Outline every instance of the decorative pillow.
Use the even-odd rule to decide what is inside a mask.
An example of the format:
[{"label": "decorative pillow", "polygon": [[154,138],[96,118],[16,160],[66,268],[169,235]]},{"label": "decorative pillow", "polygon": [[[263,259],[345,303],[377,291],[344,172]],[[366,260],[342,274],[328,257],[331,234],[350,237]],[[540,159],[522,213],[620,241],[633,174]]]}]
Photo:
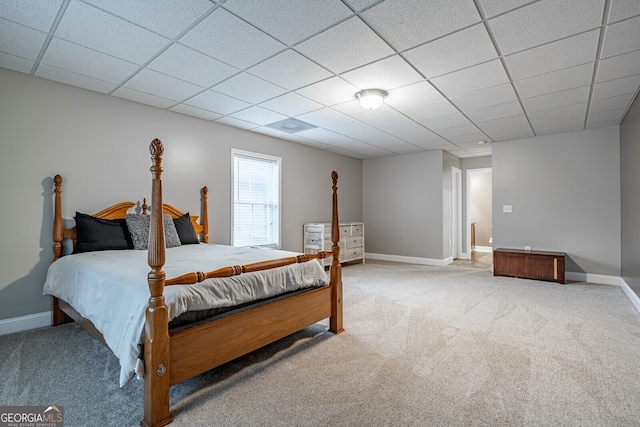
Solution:
[{"label": "decorative pillow", "polygon": [[[147,250],[148,248],[150,221],[150,215],[127,214],[126,219],[126,225],[131,235],[133,243],[133,248],[139,250]],[[163,215],[163,220],[165,235],[165,247],[168,248],[176,247],[181,245],[173,220],[170,215]]]},{"label": "decorative pillow", "polygon": [[182,216],[178,218],[173,219],[180,241],[182,245],[193,244],[198,244],[200,243],[190,218],[190,214],[188,212]]},{"label": "decorative pillow", "polygon": [[82,213],[76,212],[75,216],[77,240],[73,253],[77,253],[106,250],[114,250],[133,249],[132,237],[128,229],[125,219],[117,219],[111,220],[98,218]]}]

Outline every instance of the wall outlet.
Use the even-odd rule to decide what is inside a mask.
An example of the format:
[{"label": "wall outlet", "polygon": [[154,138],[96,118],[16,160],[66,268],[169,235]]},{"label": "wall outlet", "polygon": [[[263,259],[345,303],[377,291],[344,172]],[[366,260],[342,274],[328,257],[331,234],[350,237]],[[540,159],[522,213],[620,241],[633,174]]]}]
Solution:
[{"label": "wall outlet", "polygon": [[524,246],[524,250],[526,251],[530,251],[532,250],[531,246]]},{"label": "wall outlet", "polygon": [[511,213],[512,211],[512,205],[503,205],[503,213]]}]

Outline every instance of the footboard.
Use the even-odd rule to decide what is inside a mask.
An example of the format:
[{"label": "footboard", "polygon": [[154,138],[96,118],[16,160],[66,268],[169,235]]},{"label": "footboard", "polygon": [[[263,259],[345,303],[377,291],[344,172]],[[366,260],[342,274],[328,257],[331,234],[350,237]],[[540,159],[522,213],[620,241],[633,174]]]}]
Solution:
[{"label": "footboard", "polygon": [[[211,272],[193,272],[167,281],[163,269],[165,262],[164,232],[161,215],[156,214],[162,211],[162,143],[156,138],[150,145],[152,160],[152,191],[148,262],[151,269],[148,275],[150,295],[146,316],[144,355],[145,366],[144,387],[144,418],[140,424],[144,426],[164,426],[172,421],[169,409],[169,390],[170,386],[227,362],[329,317],[329,330],[334,333],[343,332],[341,267],[338,260],[340,251],[337,200],[337,172],[332,172],[332,251],[310,256],[304,255],[242,266],[227,267]],[[211,277],[224,277],[322,258],[328,255],[333,255],[330,273],[330,285],[223,317],[217,320],[169,334],[168,327],[168,312],[163,295],[164,287],[172,285],[191,285]]]}]

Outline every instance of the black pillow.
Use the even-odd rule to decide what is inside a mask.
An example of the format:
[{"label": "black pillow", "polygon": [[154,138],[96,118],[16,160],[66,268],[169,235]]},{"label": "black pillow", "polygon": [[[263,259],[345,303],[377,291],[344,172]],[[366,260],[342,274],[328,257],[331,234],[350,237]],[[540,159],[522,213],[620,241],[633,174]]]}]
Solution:
[{"label": "black pillow", "polygon": [[183,216],[173,219],[180,241],[182,245],[191,244],[198,244],[200,243],[197,235],[196,234],[188,212],[183,215]]},{"label": "black pillow", "polygon": [[116,250],[133,249],[133,243],[124,218],[111,220],[98,218],[82,213],[76,212],[75,220],[76,224],[77,243],[74,249],[74,253],[107,250]]}]

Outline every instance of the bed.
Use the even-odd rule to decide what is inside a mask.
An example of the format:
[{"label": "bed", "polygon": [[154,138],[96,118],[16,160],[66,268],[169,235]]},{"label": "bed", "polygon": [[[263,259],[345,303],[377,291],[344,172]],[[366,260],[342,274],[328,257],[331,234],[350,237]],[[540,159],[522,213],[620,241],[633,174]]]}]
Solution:
[{"label": "bed", "polygon": [[[76,227],[65,228],[62,213],[62,178],[58,174],[54,179],[54,215],[53,238],[54,261],[48,272],[45,292],[53,296],[53,325],[75,321],[114,351],[121,363],[121,386],[135,373],[144,378],[144,411],[143,426],[161,426],[171,423],[169,392],[171,386],[211,369],[328,318],[330,333],[343,332],[341,267],[338,261],[340,248],[337,203],[337,172],[332,172],[332,251],[310,255],[259,249],[255,250],[208,244],[207,187],[202,190],[202,219],[163,203],[162,184],[162,157],[164,148],[160,140],[154,139],[150,145],[152,182],[151,205],[122,202],[90,216],[93,220],[122,223],[130,211],[138,208],[147,222],[148,250],[89,250],[69,256],[65,255],[65,242],[78,243]],[[186,219],[199,240],[188,246],[166,248],[174,237],[166,220],[184,225]],[[219,289],[238,288],[240,281],[252,283],[252,288],[232,297]],[[204,295],[221,293],[225,302],[217,306],[204,306]],[[328,275],[316,260],[333,257]],[[272,281],[276,290],[263,291]],[[141,267],[148,278],[142,279]]]}]

